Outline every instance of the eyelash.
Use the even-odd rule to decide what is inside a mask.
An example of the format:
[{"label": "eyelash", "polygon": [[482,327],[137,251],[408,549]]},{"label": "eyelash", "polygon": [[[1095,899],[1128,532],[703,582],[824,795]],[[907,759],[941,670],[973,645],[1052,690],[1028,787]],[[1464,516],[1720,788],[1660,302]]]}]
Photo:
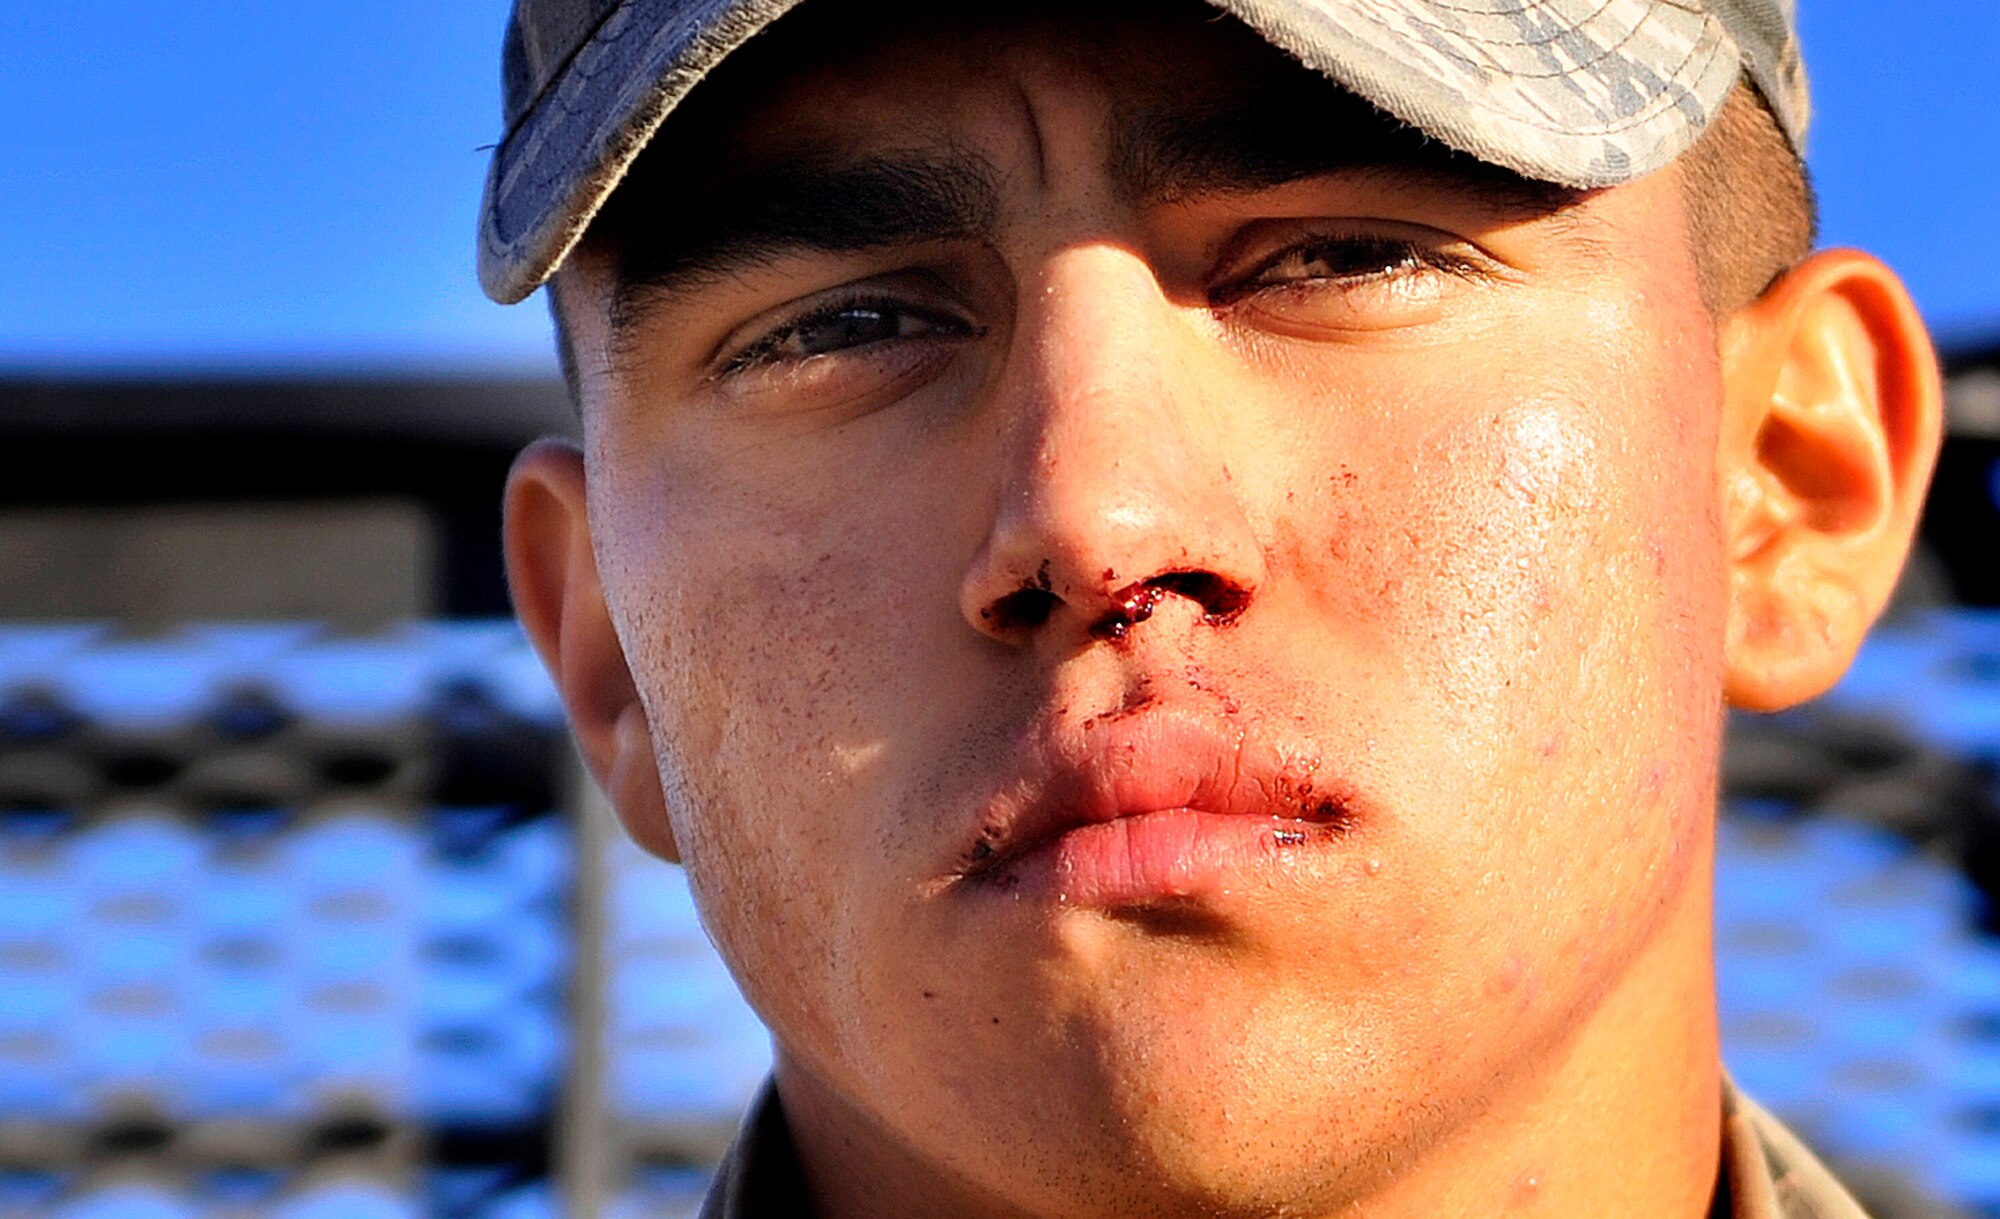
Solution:
[{"label": "eyelash", "polygon": [[[1210,298],[1213,305],[1227,307],[1262,291],[1286,291],[1317,282],[1331,282],[1344,287],[1359,287],[1373,283],[1393,281],[1427,271],[1465,279],[1485,278],[1485,268],[1470,258],[1409,239],[1365,234],[1313,233],[1277,251],[1237,279],[1211,289]],[[1359,253],[1369,264],[1360,269],[1325,275],[1304,276],[1273,283],[1259,282],[1275,268],[1296,257],[1306,261],[1352,259]]]},{"label": "eyelash", "polygon": [[[1264,291],[1296,291],[1313,283],[1332,282],[1345,289],[1398,280],[1426,270],[1468,279],[1484,277],[1485,270],[1471,259],[1408,239],[1365,234],[1312,233],[1274,253],[1242,277],[1209,290],[1212,305],[1225,308]],[[858,293],[823,303],[758,338],[723,362],[713,375],[716,381],[783,364],[798,364],[822,355],[866,349],[903,334],[796,356],[778,355],[778,349],[805,330],[838,320],[842,315],[871,310],[890,317],[916,320],[936,327],[935,333],[915,337],[936,338],[977,337],[984,330],[944,310],[919,307],[890,295]],[[1361,269],[1267,283],[1259,281],[1287,260],[1359,261],[1366,260]]]},{"label": "eyelash", "polygon": [[812,327],[837,320],[843,315],[871,311],[894,317],[919,320],[937,327],[937,333],[923,337],[977,337],[983,330],[944,310],[921,307],[889,295],[859,293],[824,303],[766,333],[730,357],[713,374],[717,380],[785,363],[800,363],[820,355],[865,349],[885,340],[872,340],[834,349],[825,353],[809,353],[803,356],[782,356],[776,350],[794,337]]}]

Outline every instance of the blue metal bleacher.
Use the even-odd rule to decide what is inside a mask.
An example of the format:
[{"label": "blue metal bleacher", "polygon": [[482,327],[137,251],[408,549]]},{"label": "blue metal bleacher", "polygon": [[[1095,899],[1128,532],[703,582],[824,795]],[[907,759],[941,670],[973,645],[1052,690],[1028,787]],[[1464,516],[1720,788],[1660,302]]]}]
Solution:
[{"label": "blue metal bleacher", "polygon": [[[692,1215],[706,1177],[695,1153],[676,1161],[674,1138],[726,1129],[769,1069],[769,1042],[709,944],[681,873],[618,839],[598,861],[581,859],[575,821],[549,798],[562,748],[560,702],[511,623],[425,623],[354,640],[295,625],[210,625],[136,641],[93,626],[0,628],[0,1216],[107,1219],[253,1214],[297,1219],[539,1219],[564,1213],[546,1158],[572,1067],[576,909],[602,911],[603,1118],[641,1149],[609,1186],[606,1219]],[[1738,794],[1719,825],[1716,927],[1725,1053],[1735,1078],[1843,1164],[1895,1172],[1975,1214],[2000,1217],[2000,942],[1986,933],[1989,907],[1947,842],[1880,828],[1834,784],[1814,800]],[[1875,635],[1823,711],[1871,721],[1974,776],[2000,765],[2000,615],[1934,611]],[[356,1120],[452,1145],[542,1145],[538,1163],[430,1165],[422,1188],[398,1177],[322,1179],[307,1159],[125,1177],[90,1159],[43,1162],[9,1147],[84,1146],[141,1118],[171,1132],[227,1127],[300,1132],[291,1149]],[[541,778],[510,795],[523,740],[548,746],[518,769]],[[602,874],[603,893],[579,894],[579,870]]]}]

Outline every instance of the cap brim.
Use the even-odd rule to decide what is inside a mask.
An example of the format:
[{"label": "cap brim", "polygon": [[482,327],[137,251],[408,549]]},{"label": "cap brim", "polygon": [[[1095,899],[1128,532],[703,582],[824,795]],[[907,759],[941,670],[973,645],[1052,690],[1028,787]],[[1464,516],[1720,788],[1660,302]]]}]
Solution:
[{"label": "cap brim", "polygon": [[[1617,185],[1662,167],[1692,143],[1719,110],[1741,71],[1738,48],[1718,21],[1690,0],[1210,0],[1307,66],[1451,147],[1533,179],[1584,188]],[[553,273],[668,114],[717,63],[801,0],[624,0],[591,35],[500,144],[491,161],[481,215],[478,272],[487,295],[506,304],[527,297]]]}]

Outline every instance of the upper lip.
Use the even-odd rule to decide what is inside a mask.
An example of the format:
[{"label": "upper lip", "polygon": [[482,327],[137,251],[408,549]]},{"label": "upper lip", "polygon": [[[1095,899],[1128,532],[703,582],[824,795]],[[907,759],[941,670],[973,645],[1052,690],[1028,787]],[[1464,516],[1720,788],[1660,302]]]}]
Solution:
[{"label": "upper lip", "polygon": [[1354,793],[1325,769],[1316,750],[1269,740],[1217,714],[1148,709],[1127,715],[1105,716],[1066,725],[1031,738],[1010,783],[985,805],[975,839],[965,848],[959,873],[973,877],[1004,871],[1011,863],[1081,826],[1166,810],[1183,809],[1222,815],[1261,816],[1345,827],[1353,817]]}]

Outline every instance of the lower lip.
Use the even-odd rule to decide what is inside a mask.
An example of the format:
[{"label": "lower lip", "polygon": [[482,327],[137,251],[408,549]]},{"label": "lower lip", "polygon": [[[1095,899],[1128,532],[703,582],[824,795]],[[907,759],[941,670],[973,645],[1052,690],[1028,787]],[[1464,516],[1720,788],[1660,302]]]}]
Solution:
[{"label": "lower lip", "polygon": [[1302,852],[1310,852],[1341,836],[1339,826],[1296,819],[1218,814],[1177,807],[1077,827],[989,873],[985,880],[1019,898],[1048,898],[1062,904],[1094,908],[1111,908],[1222,894]]}]

